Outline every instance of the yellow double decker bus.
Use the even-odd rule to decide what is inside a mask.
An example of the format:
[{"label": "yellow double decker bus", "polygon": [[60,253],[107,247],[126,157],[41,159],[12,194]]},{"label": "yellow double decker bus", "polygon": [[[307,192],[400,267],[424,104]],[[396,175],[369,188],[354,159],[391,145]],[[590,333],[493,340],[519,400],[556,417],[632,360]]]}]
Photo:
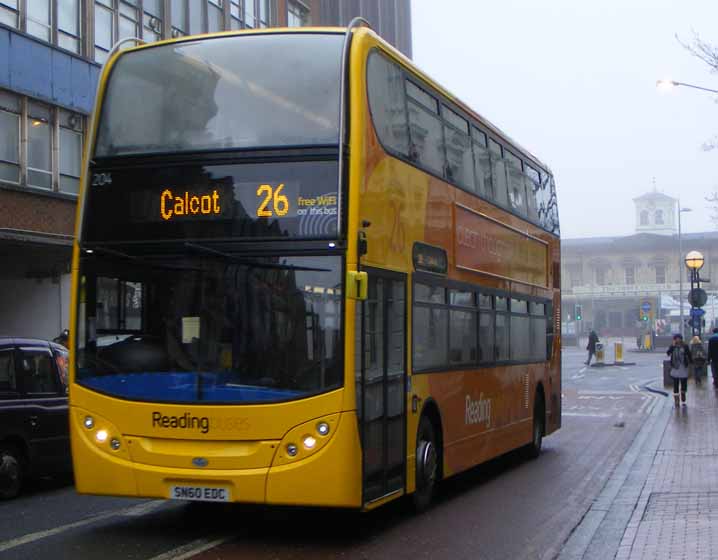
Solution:
[{"label": "yellow double decker bus", "polygon": [[344,29],[283,29],[224,33],[135,46],[111,55],[102,73],[85,157],[73,260],[73,327],[71,335],[71,435],[76,487],[82,493],[192,500],[311,505],[369,509],[411,493],[419,509],[428,506],[438,481],[520,446],[537,456],[544,436],[561,427],[558,218],[553,177],[545,165],[447,92],[363,24]]}]

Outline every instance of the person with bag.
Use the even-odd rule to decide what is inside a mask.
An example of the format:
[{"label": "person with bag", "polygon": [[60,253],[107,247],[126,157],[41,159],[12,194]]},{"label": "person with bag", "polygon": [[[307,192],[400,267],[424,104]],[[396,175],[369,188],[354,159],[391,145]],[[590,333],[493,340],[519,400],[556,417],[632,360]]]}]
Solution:
[{"label": "person with bag", "polygon": [[691,339],[690,350],[693,366],[694,377],[696,385],[701,385],[704,376],[707,376],[707,370],[706,366],[707,360],[706,350],[699,336],[696,335]]},{"label": "person with bag", "polygon": [[[670,359],[671,365],[671,376],[673,379],[674,392],[673,393],[675,405],[677,408],[681,401],[685,406],[687,388],[688,372],[688,368],[692,363],[692,359],[690,349],[685,343],[681,334],[675,334],[673,337],[673,342],[666,352]],[[680,402],[679,399],[679,384],[680,386]]]},{"label": "person with bag", "polygon": [[586,349],[588,352],[588,357],[585,363],[586,365],[590,365],[591,359],[595,355],[596,351],[596,345],[599,341],[598,335],[596,334],[595,330],[591,330],[589,335],[588,342]]}]

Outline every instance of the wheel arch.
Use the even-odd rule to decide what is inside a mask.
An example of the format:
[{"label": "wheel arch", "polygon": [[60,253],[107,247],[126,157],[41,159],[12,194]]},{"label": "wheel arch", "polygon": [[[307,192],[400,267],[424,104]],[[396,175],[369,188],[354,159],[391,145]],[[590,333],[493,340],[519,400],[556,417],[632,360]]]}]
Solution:
[{"label": "wheel arch", "polygon": [[426,416],[432,424],[434,428],[441,459],[439,462],[440,475],[439,479],[443,479],[444,475],[444,468],[443,464],[444,456],[444,449],[443,426],[440,410],[438,405],[434,399],[427,399],[422,408],[419,418],[419,424],[422,417]]}]

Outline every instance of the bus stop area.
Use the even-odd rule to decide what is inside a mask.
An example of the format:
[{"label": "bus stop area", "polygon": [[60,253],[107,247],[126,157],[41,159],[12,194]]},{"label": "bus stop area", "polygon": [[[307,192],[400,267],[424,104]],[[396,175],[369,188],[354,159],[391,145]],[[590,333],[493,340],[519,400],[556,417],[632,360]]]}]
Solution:
[{"label": "bus stop area", "polygon": [[565,544],[559,560],[615,558],[619,560],[679,558],[701,559],[718,558],[718,390],[710,381],[697,387],[690,381],[686,405],[675,407],[671,398],[657,400],[648,419],[588,512]]}]

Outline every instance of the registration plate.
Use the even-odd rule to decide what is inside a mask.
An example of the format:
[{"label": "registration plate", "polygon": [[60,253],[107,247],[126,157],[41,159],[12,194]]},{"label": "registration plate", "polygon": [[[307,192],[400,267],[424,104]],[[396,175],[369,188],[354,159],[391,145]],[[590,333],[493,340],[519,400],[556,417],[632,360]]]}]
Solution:
[{"label": "registration plate", "polygon": [[231,494],[229,489],[224,487],[213,487],[190,485],[170,485],[169,499],[194,501],[213,502],[227,502],[231,501]]}]

